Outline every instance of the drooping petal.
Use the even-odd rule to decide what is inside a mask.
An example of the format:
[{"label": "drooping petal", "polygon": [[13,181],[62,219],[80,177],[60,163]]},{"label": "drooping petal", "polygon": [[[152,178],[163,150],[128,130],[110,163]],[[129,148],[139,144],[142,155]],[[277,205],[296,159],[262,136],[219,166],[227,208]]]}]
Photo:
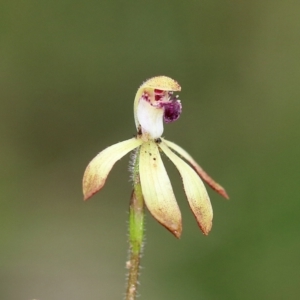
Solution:
[{"label": "drooping petal", "polygon": [[165,143],[165,144],[176,152],[181,156],[187,161],[188,161],[202,179],[213,189],[225,198],[229,200],[229,197],[225,189],[219,184],[212,179],[197,163],[185,150],[176,144],[172,142],[162,139]]},{"label": "drooping petal", "polygon": [[88,165],[85,171],[83,178],[83,188],[84,200],[86,200],[97,192],[104,186],[106,179],[114,164],[125,155],[129,152],[142,144],[142,140],[135,138],[133,138],[128,140],[115,144],[105,149],[98,154]]},{"label": "drooping petal", "polygon": [[176,166],[182,178],[185,191],[191,209],[195,216],[199,226],[204,234],[207,235],[211,229],[212,225],[213,212],[212,209],[208,194],[203,183],[200,178],[192,168],[180,158],[171,150],[168,147],[164,141],[159,144],[159,146],[167,156]]},{"label": "drooping petal", "polygon": [[149,141],[142,144],[140,151],[140,156],[139,165],[141,185],[144,198],[147,207],[156,220],[164,226],[178,238],[181,236],[182,227],[181,214],[173,192],[173,190],[169,178],[162,161],[157,144],[153,141]]}]

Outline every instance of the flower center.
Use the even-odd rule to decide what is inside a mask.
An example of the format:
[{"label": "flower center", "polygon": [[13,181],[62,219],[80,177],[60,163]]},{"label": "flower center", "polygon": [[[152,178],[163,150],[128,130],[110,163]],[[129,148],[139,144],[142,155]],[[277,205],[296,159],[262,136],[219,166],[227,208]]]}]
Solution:
[{"label": "flower center", "polygon": [[182,106],[180,101],[177,97],[173,96],[173,92],[157,89],[152,89],[147,88],[143,92],[138,104],[137,109],[137,115],[138,121],[142,128],[142,132],[146,134],[151,138],[155,139],[160,137],[163,132],[163,121],[169,123],[177,120],[180,115],[182,110]]},{"label": "flower center", "polygon": [[164,95],[164,91],[158,89],[154,89],[155,99],[155,101],[160,101]]}]

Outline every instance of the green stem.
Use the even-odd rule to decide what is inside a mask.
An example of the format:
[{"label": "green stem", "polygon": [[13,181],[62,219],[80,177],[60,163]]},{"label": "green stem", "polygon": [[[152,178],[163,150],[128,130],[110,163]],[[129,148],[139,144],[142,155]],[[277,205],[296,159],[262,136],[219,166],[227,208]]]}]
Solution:
[{"label": "green stem", "polygon": [[139,169],[139,148],[135,154],[135,158],[133,172],[133,181],[134,185],[130,203],[129,216],[129,260],[127,263],[127,267],[129,271],[128,276],[127,286],[126,293],[126,300],[132,300],[136,299],[138,282],[140,263],[141,254],[143,245],[144,225],[144,201],[140,182]]}]

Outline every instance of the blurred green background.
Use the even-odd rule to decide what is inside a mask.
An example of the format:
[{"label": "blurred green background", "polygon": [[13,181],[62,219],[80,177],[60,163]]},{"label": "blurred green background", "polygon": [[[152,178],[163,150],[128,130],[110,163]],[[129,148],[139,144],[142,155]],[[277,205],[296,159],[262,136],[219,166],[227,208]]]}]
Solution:
[{"label": "blurred green background", "polygon": [[128,170],[128,156],[116,164],[103,190],[87,203],[82,201],[81,180],[86,164],[105,147],[131,137],[135,132],[132,107],[136,90],[144,80],[157,75],[167,75],[177,80],[182,86],[183,113],[179,121],[165,127],[164,136],[184,147],[219,182],[226,187],[231,198],[228,202],[209,189],[214,211],[214,227],[208,238],[202,235],[189,209],[178,174],[173,166],[165,160],[183,216],[183,236],[178,241],[148,214],[145,247],[140,289],[141,299],[208,300],[296,299],[300,298],[299,182],[300,72],[300,2],[294,1],[98,1],[33,1],[3,0],[0,11],[0,167],[0,239],[0,300],[31,299],[47,300],[66,299],[71,300],[122,299],[125,283],[125,263],[127,256],[127,214],[131,188]]}]

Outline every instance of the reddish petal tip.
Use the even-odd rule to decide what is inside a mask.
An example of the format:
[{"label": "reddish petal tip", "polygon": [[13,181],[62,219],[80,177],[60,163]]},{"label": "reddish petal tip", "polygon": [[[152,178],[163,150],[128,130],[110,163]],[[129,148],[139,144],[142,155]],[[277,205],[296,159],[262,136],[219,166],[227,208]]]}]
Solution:
[{"label": "reddish petal tip", "polygon": [[213,189],[226,199],[229,200],[229,197],[226,191],[223,187],[219,186],[218,188],[214,188],[214,186],[211,186]]},{"label": "reddish petal tip", "polygon": [[212,226],[212,225],[208,228],[204,228],[200,226],[199,226],[202,232],[205,236],[208,236],[209,232],[210,233]]},{"label": "reddish petal tip", "polygon": [[178,239],[181,237],[182,232],[182,228],[181,224],[176,225],[174,224],[166,224],[160,223],[170,232]]},{"label": "reddish petal tip", "polygon": [[90,198],[96,193],[101,190],[105,183],[105,178],[103,178],[92,168],[92,164],[89,164],[84,174],[83,181],[83,191],[84,201],[88,200]]},{"label": "reddish petal tip", "polygon": [[95,193],[90,193],[86,195],[85,194],[83,200],[86,201],[90,199],[94,194]]}]

